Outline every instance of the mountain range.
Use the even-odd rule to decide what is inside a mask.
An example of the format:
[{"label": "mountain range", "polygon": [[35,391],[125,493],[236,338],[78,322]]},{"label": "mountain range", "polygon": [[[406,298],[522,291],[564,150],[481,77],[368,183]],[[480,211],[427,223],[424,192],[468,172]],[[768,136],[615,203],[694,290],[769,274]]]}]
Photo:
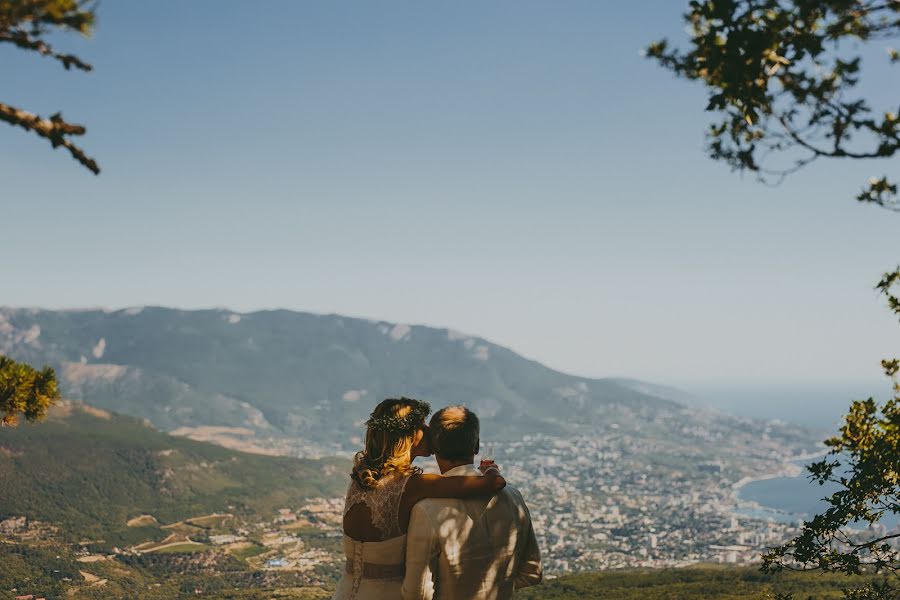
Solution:
[{"label": "mountain range", "polygon": [[738,418],[685,405],[678,390],[627,379],[594,379],[564,374],[477,336],[441,328],[281,310],[240,313],[222,309],[185,311],[154,306],[116,310],[52,310],[0,308],[0,353],[35,365],[48,364],[58,369],[63,395],[101,408],[145,419],[161,430],[262,453],[322,456],[358,447],[363,422],[376,402],[385,397],[405,395],[429,400],[434,407],[466,403],[483,418],[483,437],[518,439],[527,434],[599,434],[611,430],[653,440],[683,440],[684,445],[713,450],[722,438],[741,438],[750,443],[758,436],[779,436],[791,444],[814,444],[817,436],[791,425]]}]

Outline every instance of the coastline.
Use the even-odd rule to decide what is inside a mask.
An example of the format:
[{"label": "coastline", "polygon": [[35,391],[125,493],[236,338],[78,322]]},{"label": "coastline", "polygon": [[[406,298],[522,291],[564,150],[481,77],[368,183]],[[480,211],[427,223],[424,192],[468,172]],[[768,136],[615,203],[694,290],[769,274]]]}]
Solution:
[{"label": "coastline", "polygon": [[753,476],[746,476],[732,484],[732,514],[740,517],[784,521],[789,521],[803,519],[806,515],[798,513],[794,513],[763,505],[756,501],[744,499],[740,497],[741,490],[751,483],[781,478],[796,478],[802,474],[806,465],[813,460],[823,458],[829,454],[829,450],[824,447],[818,451],[806,453],[785,458],[780,469]]},{"label": "coastline", "polygon": [[797,455],[783,459],[784,461],[782,467],[778,470],[754,476],[746,476],[731,485],[732,488],[736,494],[744,487],[750,483],[775,479],[782,477],[796,477],[803,472],[805,465],[796,464],[801,462],[805,463],[814,459],[824,457],[831,451],[824,449],[817,452],[813,452]]}]

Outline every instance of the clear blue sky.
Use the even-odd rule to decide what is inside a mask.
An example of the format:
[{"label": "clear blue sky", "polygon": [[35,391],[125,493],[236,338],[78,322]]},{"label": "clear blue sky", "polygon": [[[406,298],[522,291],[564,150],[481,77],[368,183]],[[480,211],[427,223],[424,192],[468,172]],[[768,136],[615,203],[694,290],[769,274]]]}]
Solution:
[{"label": "clear blue sky", "polygon": [[877,381],[879,359],[898,352],[899,329],[872,289],[881,272],[900,261],[900,216],[857,205],[852,199],[868,176],[886,174],[890,165],[819,164],[773,189],[732,173],[704,155],[705,91],[699,86],[678,80],[638,54],[646,43],[662,35],[684,40],[680,13],[687,0],[624,2],[353,2],[117,0],[100,4],[96,34],[89,40],[65,37],[57,43],[95,64],[94,73],[66,72],[51,61],[0,46],[3,101],[89,125],[83,144],[101,163],[104,173],[95,178],[60,151],[18,129],[1,128],[3,243],[6,258],[0,305],[51,307],[161,305],[249,310],[274,307],[446,326],[486,337],[561,370],[590,376],[627,375],[671,384]]}]

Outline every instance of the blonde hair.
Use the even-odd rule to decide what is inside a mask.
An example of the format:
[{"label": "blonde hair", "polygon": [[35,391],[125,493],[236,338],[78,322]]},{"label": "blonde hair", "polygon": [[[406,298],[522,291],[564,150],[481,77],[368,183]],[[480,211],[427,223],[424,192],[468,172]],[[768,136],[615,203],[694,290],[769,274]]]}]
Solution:
[{"label": "blonde hair", "polygon": [[424,414],[421,418],[421,423],[416,423],[416,427],[406,429],[378,426],[383,421],[402,422],[413,412],[421,412],[423,403],[416,400],[405,398],[391,398],[380,402],[373,411],[367,427],[364,449],[355,455],[351,478],[363,488],[373,488],[377,486],[380,479],[392,474],[405,475],[422,471],[412,466],[411,454],[419,424],[424,427]]}]

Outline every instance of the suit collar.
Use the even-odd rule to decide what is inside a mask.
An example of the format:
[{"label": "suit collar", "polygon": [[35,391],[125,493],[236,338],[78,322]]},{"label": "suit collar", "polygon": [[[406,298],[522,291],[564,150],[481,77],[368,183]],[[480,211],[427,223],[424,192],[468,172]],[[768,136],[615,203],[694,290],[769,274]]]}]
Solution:
[{"label": "suit collar", "polygon": [[468,465],[462,465],[449,470],[441,475],[446,477],[453,476],[472,476],[470,475],[480,476],[482,475],[481,471],[476,468],[473,464]]}]

